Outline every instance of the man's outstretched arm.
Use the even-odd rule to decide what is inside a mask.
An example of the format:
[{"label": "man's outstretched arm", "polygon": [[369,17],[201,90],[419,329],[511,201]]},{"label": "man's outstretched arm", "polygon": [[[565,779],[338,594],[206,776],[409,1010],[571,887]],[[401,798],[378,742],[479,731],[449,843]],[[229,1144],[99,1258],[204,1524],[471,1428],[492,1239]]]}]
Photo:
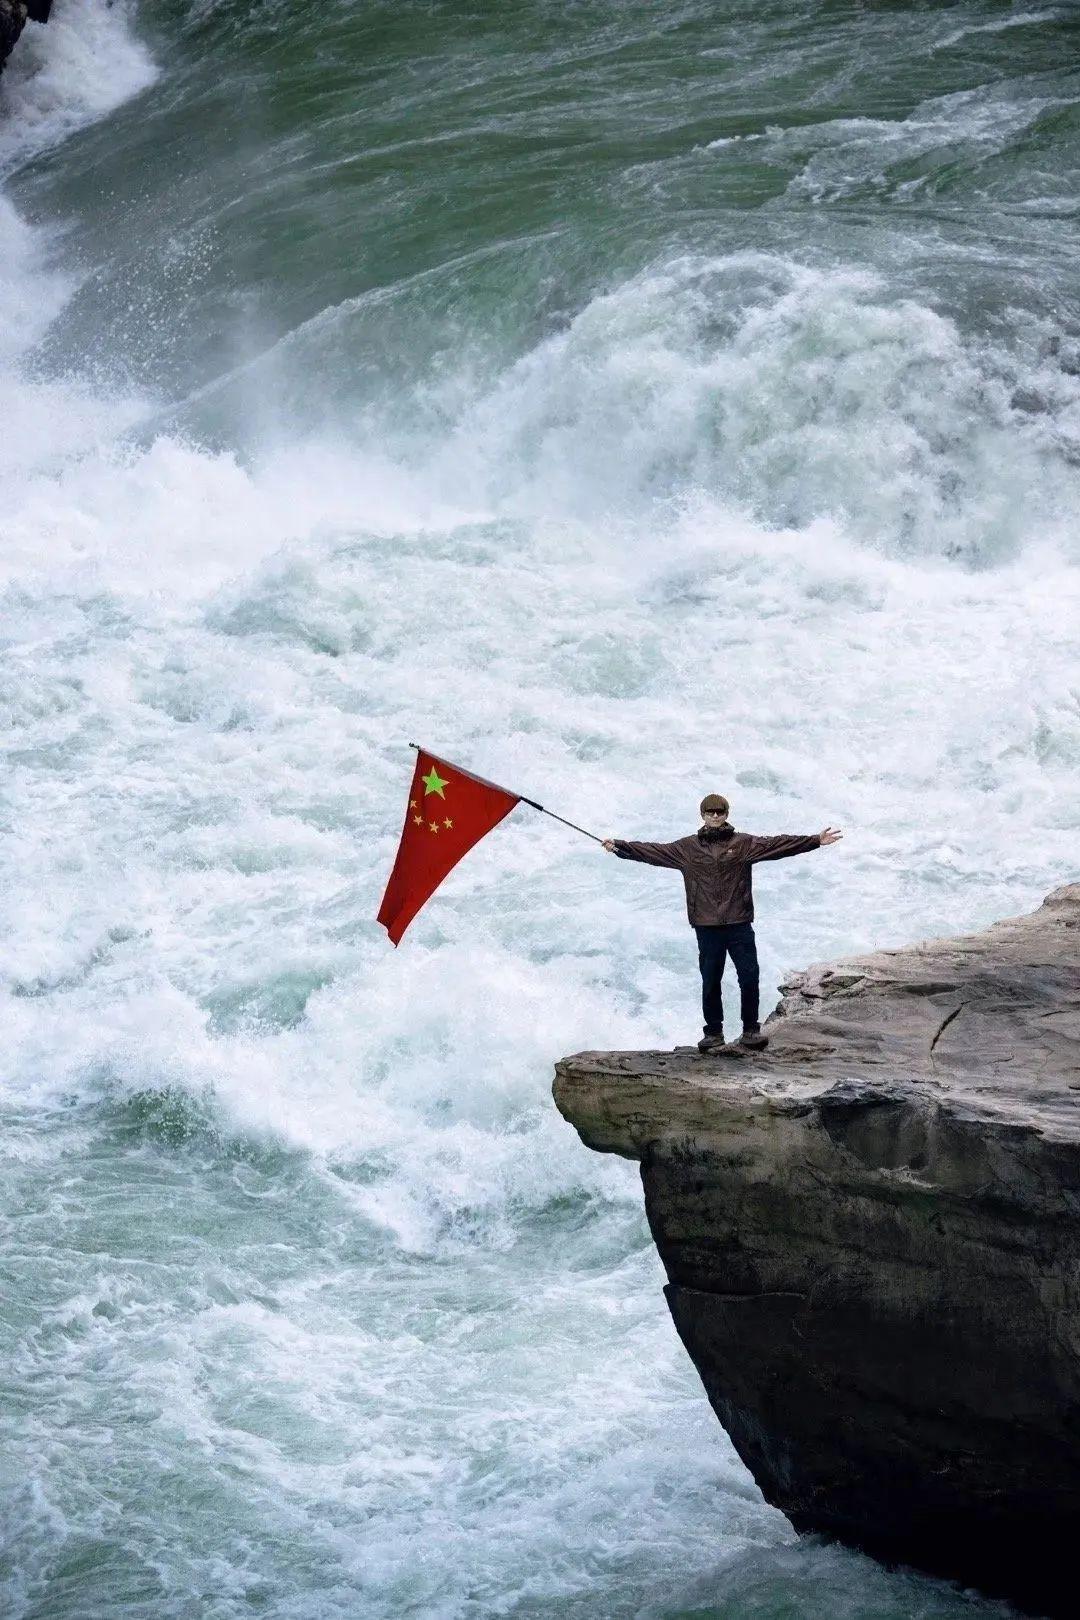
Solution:
[{"label": "man's outstretched arm", "polygon": [[669,844],[608,839],[603,842],[603,848],[623,858],[657,866],[672,868],[681,868],[684,863],[676,842]]},{"label": "man's outstretched arm", "polygon": [[811,851],[834,843],[842,838],[843,834],[838,828],[826,827],[821,833],[812,835],[751,836],[748,857],[752,863],[768,860],[775,860]]}]

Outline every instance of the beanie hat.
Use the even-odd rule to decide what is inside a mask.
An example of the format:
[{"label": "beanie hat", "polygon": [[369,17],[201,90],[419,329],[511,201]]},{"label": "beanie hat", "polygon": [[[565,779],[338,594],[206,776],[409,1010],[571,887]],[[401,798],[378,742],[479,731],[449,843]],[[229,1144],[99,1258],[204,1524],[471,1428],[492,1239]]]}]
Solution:
[{"label": "beanie hat", "polygon": [[703,814],[708,810],[719,810],[726,815],[729,810],[729,801],[721,795],[715,794],[709,794],[701,801],[699,813]]}]

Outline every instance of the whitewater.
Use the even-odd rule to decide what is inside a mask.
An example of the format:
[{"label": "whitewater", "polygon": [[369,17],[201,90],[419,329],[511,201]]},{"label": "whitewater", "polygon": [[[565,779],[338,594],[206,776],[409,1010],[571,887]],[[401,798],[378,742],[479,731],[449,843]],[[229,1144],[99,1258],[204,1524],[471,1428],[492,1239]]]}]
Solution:
[{"label": "whitewater", "polygon": [[727,793],[736,826],[761,833],[846,829],[836,851],[762,870],[756,899],[766,1007],[786,972],[825,958],[983,926],[1075,878],[1080,808],[1080,311],[1076,283],[1080,110],[1074,8],[967,1],[947,8],[603,3],[471,11],[464,5],[57,0],[48,28],[28,27],[0,82],[0,584],[2,1115],[0,1611],[14,1620],[267,1615],[289,1620],[810,1616],[934,1620],[1004,1608],[793,1533],[762,1500],[716,1421],[670,1323],[634,1166],[586,1152],[549,1101],[553,1061],[578,1049],[685,1044],[700,1026],[693,944],[670,876],[621,864],[522,806],[467,858],[393,951],[374,919],[399,834],[416,741],[607,836],[670,838],[692,830],[704,791]]}]

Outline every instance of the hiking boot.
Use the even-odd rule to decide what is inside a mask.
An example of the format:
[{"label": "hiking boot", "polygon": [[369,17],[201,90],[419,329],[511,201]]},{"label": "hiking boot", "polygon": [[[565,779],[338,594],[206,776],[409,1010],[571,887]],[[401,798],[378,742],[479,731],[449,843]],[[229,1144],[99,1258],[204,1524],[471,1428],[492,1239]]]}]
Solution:
[{"label": "hiking boot", "polygon": [[716,1052],[724,1048],[725,1042],[723,1032],[712,1034],[706,1033],[697,1044],[697,1048],[700,1053]]},{"label": "hiking boot", "polygon": [[745,1029],[742,1034],[738,1044],[747,1050],[756,1051],[764,1050],[768,1045],[768,1037],[762,1034],[760,1029]]}]

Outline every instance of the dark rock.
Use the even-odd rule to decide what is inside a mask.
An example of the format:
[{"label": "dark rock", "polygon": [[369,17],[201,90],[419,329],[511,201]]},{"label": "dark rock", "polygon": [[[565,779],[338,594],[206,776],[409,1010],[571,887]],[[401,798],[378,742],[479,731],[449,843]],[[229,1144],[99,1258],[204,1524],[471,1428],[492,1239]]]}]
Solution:
[{"label": "dark rock", "polygon": [[1033,916],[1001,922],[987,931],[811,970],[788,983],[766,1054],[585,1053],[557,1065],[554,1099],[588,1145],[640,1159],[648,1218],[669,1277],[668,1306],[719,1417],[764,1493],[799,1529],[828,1533],[882,1557],[962,1580],[1042,1614],[1077,1613],[1072,1539],[1080,1521],[1080,888],[1058,889]]},{"label": "dark rock", "polygon": [[52,0],[0,0],[0,70],[1,72],[28,19],[40,23],[47,23],[51,9]]},{"label": "dark rock", "polygon": [[0,0],[0,72],[20,35],[27,18],[27,7],[19,0]]}]

